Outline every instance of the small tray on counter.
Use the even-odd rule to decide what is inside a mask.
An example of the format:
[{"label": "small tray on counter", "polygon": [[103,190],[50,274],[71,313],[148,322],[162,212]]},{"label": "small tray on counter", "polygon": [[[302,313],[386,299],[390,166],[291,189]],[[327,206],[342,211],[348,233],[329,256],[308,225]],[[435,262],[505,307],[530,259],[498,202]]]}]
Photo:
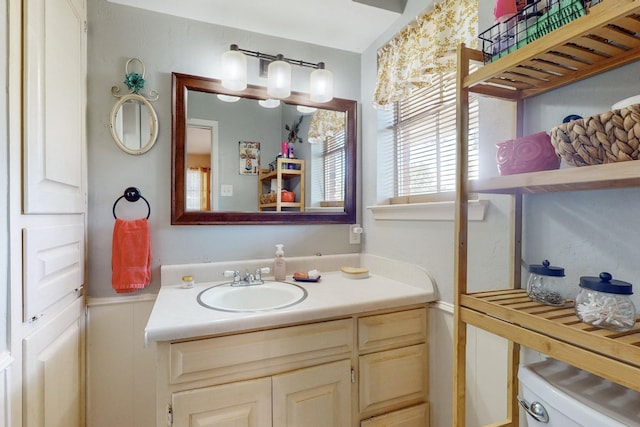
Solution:
[{"label": "small tray on counter", "polygon": [[316,277],[318,278],[312,278],[314,279],[308,278],[292,278],[296,281],[301,282],[317,282],[320,280],[321,276]]}]

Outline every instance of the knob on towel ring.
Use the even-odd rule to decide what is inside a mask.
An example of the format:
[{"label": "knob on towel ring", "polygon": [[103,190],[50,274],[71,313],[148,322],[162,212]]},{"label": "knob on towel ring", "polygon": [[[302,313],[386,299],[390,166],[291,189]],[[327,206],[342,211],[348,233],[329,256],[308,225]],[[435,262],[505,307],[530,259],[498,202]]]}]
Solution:
[{"label": "knob on towel ring", "polygon": [[129,187],[125,189],[124,194],[117,199],[114,203],[113,208],[113,215],[115,219],[117,219],[116,210],[116,206],[119,201],[123,198],[130,202],[135,202],[140,199],[144,200],[146,204],[148,209],[148,213],[146,217],[148,219],[150,215],[151,210],[150,205],[146,198],[143,197],[138,189],[134,187]]}]

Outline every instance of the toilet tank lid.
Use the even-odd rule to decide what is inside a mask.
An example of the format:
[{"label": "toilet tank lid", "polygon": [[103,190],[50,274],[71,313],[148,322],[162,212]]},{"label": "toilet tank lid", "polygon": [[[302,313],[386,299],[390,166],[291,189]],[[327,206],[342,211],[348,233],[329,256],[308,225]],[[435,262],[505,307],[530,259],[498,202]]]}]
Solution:
[{"label": "toilet tank lid", "polygon": [[585,405],[587,409],[617,421],[627,426],[640,425],[640,392],[632,390],[557,360],[550,358],[543,361],[520,367],[518,374],[520,382],[543,400],[565,414],[570,416],[569,412],[562,411],[565,408],[557,408],[556,403],[566,399],[558,399],[564,394],[570,402],[573,399]]}]

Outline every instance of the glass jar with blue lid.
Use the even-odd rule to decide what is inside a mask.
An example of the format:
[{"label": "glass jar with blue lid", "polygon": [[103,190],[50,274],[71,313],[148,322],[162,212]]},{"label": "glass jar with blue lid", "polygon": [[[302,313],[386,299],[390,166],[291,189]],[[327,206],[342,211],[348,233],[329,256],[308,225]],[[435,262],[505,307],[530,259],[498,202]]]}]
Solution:
[{"label": "glass jar with blue lid", "polygon": [[567,289],[565,281],[565,270],[561,267],[551,266],[549,260],[545,260],[540,264],[531,264],[528,269],[530,274],[527,284],[527,294],[533,300],[547,305],[558,306],[565,306],[567,298]]},{"label": "glass jar with blue lid", "polygon": [[580,320],[595,327],[616,331],[626,331],[632,329],[636,320],[636,309],[630,297],[633,293],[631,283],[612,279],[612,274],[603,271],[598,277],[580,277],[580,290],[575,301],[575,311]]}]

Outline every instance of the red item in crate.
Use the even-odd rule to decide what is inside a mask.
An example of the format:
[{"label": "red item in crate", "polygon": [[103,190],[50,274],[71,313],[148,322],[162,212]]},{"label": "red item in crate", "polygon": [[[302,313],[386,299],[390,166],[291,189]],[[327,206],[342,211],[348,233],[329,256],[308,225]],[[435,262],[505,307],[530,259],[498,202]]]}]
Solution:
[{"label": "red item in crate", "polygon": [[295,193],[290,191],[282,191],[281,194],[281,201],[284,202],[294,202],[295,200]]},{"label": "red item in crate", "polygon": [[498,149],[496,158],[498,169],[501,175],[508,175],[547,170],[558,169],[560,165],[560,158],[556,153],[551,141],[550,136],[545,132],[541,132],[530,135],[518,139],[505,141],[497,144]]}]

